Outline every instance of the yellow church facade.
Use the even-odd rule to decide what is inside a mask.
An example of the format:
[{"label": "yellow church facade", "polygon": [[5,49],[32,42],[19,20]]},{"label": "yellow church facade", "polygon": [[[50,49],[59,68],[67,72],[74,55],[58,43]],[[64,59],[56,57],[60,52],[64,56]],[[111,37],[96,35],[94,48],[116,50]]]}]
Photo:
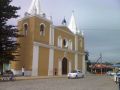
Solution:
[{"label": "yellow church facade", "polygon": [[[21,73],[21,69],[24,65],[25,71],[25,75],[36,76],[51,76],[56,75],[58,76],[65,75],[73,70],[78,69],[85,73],[86,69],[85,63],[84,42],[84,37],[81,33],[77,31],[76,23],[75,22],[74,15],[71,16],[71,18],[69,26],[66,25],[66,21],[64,20],[63,24],[58,26],[54,25],[52,20],[46,18],[46,16],[40,12],[39,4],[37,3],[40,3],[39,0],[33,0],[33,1],[30,8],[31,8],[25,16],[25,17],[19,20],[18,23],[18,29],[20,30],[20,34],[24,35],[24,37],[20,38],[17,40],[20,44],[21,45],[19,51],[20,56],[19,57],[18,59],[19,61],[12,62],[11,67],[14,72],[14,73],[19,74]],[[72,31],[74,28],[75,33]],[[33,3],[34,1],[34,5]]]}]

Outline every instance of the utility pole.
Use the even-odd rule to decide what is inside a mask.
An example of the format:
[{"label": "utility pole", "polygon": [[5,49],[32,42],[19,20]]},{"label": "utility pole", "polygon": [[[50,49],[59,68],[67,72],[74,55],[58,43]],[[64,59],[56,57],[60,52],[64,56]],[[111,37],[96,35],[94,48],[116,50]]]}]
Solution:
[{"label": "utility pole", "polygon": [[100,53],[100,57],[101,61],[100,60],[101,70],[101,76],[102,74],[102,70],[103,72],[102,67],[102,53]]}]

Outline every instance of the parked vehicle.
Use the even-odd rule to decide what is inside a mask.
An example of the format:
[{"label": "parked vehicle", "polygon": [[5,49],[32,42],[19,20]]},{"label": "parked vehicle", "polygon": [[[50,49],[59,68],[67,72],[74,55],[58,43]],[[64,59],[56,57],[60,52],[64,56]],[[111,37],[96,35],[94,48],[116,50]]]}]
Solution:
[{"label": "parked vehicle", "polygon": [[68,73],[68,79],[73,78],[83,78],[84,76],[84,74],[79,70],[74,70],[70,73]]},{"label": "parked vehicle", "polygon": [[114,80],[117,84],[119,82],[120,74],[119,72],[119,74],[115,74],[114,76]]},{"label": "parked vehicle", "polygon": [[110,71],[109,72],[108,70],[107,75],[112,76],[113,76],[117,73]]}]

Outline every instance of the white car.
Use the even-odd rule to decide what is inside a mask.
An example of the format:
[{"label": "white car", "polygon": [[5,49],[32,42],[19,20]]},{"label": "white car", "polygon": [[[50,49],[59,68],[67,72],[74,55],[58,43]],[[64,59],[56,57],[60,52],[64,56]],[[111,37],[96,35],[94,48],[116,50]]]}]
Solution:
[{"label": "white car", "polygon": [[117,74],[115,72],[111,72],[110,75],[113,76]]},{"label": "white car", "polygon": [[110,71],[109,72],[108,70],[107,75],[112,76],[113,76],[117,73]]},{"label": "white car", "polygon": [[79,70],[74,70],[70,73],[68,73],[68,79],[73,78],[83,78],[84,76],[84,74]]},{"label": "white car", "polygon": [[116,74],[114,76],[114,80],[117,84],[119,82],[120,74],[120,73]]}]

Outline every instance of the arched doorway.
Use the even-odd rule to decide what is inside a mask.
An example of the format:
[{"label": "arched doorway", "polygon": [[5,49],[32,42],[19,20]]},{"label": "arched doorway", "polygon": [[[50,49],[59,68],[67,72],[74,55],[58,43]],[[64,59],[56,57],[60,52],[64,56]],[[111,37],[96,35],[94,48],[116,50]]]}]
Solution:
[{"label": "arched doorway", "polygon": [[65,58],[63,58],[62,63],[62,75],[66,75],[67,73],[67,59]]}]

